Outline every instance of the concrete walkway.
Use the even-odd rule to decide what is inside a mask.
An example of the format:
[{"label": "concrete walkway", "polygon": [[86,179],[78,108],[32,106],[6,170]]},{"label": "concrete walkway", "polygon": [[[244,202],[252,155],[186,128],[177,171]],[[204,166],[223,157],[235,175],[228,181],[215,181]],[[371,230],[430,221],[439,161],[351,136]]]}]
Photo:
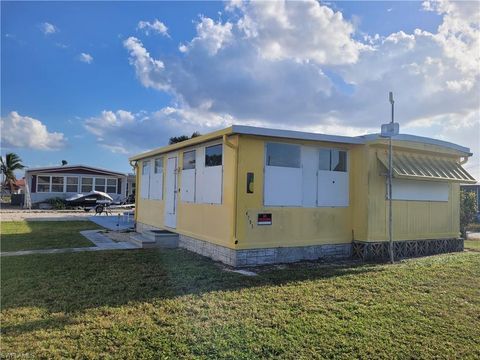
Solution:
[{"label": "concrete walkway", "polygon": [[95,216],[91,216],[87,219],[101,226],[110,230],[116,231],[121,230],[126,230],[134,227],[133,215],[127,216],[122,215],[124,214],[114,214],[109,216],[103,215]]},{"label": "concrete walkway", "polygon": [[480,232],[467,232],[466,236],[468,240],[480,240]]},{"label": "concrete walkway", "polygon": [[53,249],[30,250],[7,252],[3,252],[0,254],[2,257],[11,256],[17,256],[35,254],[46,254],[69,253],[77,252],[94,251],[129,249],[136,249],[139,247],[129,242],[116,242],[105,236],[98,231],[100,230],[86,230],[79,232],[84,236],[95,244],[95,246],[89,247],[67,248]]}]

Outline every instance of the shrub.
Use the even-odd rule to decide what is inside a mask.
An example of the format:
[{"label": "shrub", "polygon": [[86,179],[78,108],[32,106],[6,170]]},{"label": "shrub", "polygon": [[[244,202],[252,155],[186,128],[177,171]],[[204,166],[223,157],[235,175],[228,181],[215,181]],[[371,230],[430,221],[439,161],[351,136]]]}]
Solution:
[{"label": "shrub", "polygon": [[464,191],[466,190],[461,190],[460,197],[460,229],[463,237],[465,238],[468,225],[474,222],[476,218],[477,210],[476,197],[474,192]]},{"label": "shrub", "polygon": [[475,232],[480,232],[480,223],[472,223],[470,224],[466,227],[467,232],[468,231]]},{"label": "shrub", "polygon": [[66,208],[66,205],[64,199],[57,197],[55,198],[51,198],[45,201],[48,203],[52,206],[53,209],[58,210],[62,210]]}]

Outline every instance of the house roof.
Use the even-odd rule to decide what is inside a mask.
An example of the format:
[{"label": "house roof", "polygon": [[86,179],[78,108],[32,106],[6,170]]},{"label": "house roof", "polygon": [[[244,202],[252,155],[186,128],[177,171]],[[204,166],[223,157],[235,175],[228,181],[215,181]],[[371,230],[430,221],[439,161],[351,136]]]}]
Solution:
[{"label": "house roof", "polygon": [[54,166],[46,167],[28,168],[25,173],[41,173],[54,172],[59,173],[63,172],[68,173],[76,172],[83,173],[81,172],[91,173],[95,173],[112,175],[119,176],[126,176],[126,174],[101,168],[100,168],[79,164],[75,165]]},{"label": "house roof", "polygon": [[[204,135],[199,136],[182,142],[158,148],[130,157],[129,160],[133,161],[168,152],[220,138],[227,135],[239,134],[270,137],[277,138],[328,142],[348,144],[365,144],[372,141],[383,139],[379,134],[369,134],[361,136],[352,136],[330,135],[326,134],[267,128],[239,125],[233,125],[227,128]],[[459,151],[467,156],[471,156],[470,149],[450,142],[420,136],[405,134],[400,134],[393,137],[393,141],[405,141],[414,142],[438,146]]]},{"label": "house roof", "polygon": [[[405,141],[414,142],[438,146],[455,150],[464,153],[469,156],[474,155],[470,151],[470,149],[457,144],[437,139],[407,134],[400,134],[393,137],[392,139],[396,141]],[[367,142],[382,139],[387,139],[378,134],[368,134],[357,137],[363,139]]]}]

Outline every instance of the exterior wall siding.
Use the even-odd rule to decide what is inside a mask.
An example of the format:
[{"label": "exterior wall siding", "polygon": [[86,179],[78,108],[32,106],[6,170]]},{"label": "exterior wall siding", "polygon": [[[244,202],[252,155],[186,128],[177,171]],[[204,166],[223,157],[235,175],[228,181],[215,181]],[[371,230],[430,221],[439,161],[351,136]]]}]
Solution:
[{"label": "exterior wall siding", "polygon": [[[223,142],[223,185],[222,204],[202,204],[182,201],[180,191],[177,198],[177,224],[175,229],[166,228],[180,234],[180,246],[187,249],[234,266],[244,266],[329,258],[343,258],[351,256],[353,242],[385,242],[388,238],[388,202],[385,195],[386,191],[385,170],[377,159],[377,150],[386,148],[382,141],[362,145],[280,139],[246,135],[229,136],[232,147]],[[264,152],[266,141],[291,143],[309,146],[319,146],[348,149],[349,154],[349,207],[264,207]],[[449,202],[394,200],[394,239],[399,242],[433,239],[456,239],[459,234],[459,184],[449,182]],[[141,192],[141,160],[137,170],[137,207],[136,218],[139,229],[157,228],[164,229],[164,201],[142,199],[138,196]],[[458,153],[440,148],[434,145],[402,143],[399,150],[396,143],[395,150],[436,154],[443,151],[442,156],[458,156]],[[213,143],[211,142],[174,150],[178,155],[178,167],[182,168],[183,152]],[[258,213],[272,213],[272,225],[257,225]],[[253,193],[247,193],[247,173],[254,173]],[[182,185],[182,171],[178,170],[179,189]]]},{"label": "exterior wall siding", "polygon": [[[40,203],[52,198],[60,198],[65,199],[80,193],[87,194],[80,191],[76,192],[37,192],[37,188],[38,176],[58,176],[63,177],[67,176],[72,177],[92,177],[91,172],[80,173],[62,172],[64,173],[56,172],[50,172],[40,173],[34,172],[36,173],[28,173],[25,180],[29,185],[31,199],[32,203]],[[125,199],[126,187],[126,182],[121,180],[126,178],[125,176],[119,177],[100,175],[96,174],[97,177],[115,179],[117,180],[117,191],[114,193],[107,193],[112,197],[114,201],[121,201]],[[81,190],[80,184],[78,190]]]},{"label": "exterior wall siding", "polygon": [[[395,240],[438,239],[455,238],[459,236],[459,183],[449,183],[449,202],[439,201],[417,201],[393,200],[393,236]],[[356,238],[356,240],[369,241],[386,241],[388,237],[388,201],[386,197],[386,177],[382,174],[386,172],[377,159],[378,147],[369,147],[368,152],[368,203],[366,212],[368,216],[368,236],[364,238]]]},{"label": "exterior wall siding", "polygon": [[[239,161],[237,195],[237,249],[305,246],[323,244],[340,244],[352,242],[353,218],[352,206],[354,189],[358,186],[354,174],[355,168],[350,168],[349,175],[350,179],[349,183],[350,205],[346,207],[264,207],[264,152],[266,141],[282,142],[278,140],[269,138],[242,136],[240,140],[239,151]],[[272,225],[261,226],[257,225],[257,217],[258,213],[272,213]],[[350,162],[355,158],[351,156],[356,150],[355,145],[321,143],[321,146],[337,148],[345,148],[350,150]],[[249,195],[246,191],[247,184],[246,180],[247,172],[254,172],[254,193]],[[319,146],[319,143],[292,140],[283,142],[307,145]]]},{"label": "exterior wall siding", "polygon": [[[172,231],[216,244],[231,248],[235,247],[233,238],[234,218],[234,181],[236,165],[236,155],[235,150],[223,143],[222,204],[210,204],[183,202],[181,198],[181,190],[177,194],[177,205],[176,210],[177,220],[176,229],[166,227],[164,222],[165,200],[141,199],[141,177],[142,161],[138,162],[137,177],[137,208],[136,221],[141,223]],[[222,139],[215,141],[190,147],[172,152],[178,155],[178,187],[180,190],[182,183],[183,152],[207,145],[222,143]],[[164,156],[164,162],[164,194],[163,199],[165,199],[165,178],[167,153],[155,157]],[[238,136],[228,138],[235,147],[238,142]]]}]

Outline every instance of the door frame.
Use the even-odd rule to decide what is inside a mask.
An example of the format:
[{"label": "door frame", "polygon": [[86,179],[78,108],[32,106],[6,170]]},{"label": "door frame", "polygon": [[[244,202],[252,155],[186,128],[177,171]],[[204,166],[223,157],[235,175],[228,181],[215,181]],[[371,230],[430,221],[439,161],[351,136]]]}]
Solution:
[{"label": "door frame", "polygon": [[[165,185],[165,202],[164,225],[168,227],[176,229],[178,204],[177,205],[178,197],[178,153],[168,154],[166,157]],[[173,208],[173,212],[168,212],[167,206],[168,198],[172,195],[168,193],[173,189],[173,202],[172,204]],[[169,160],[175,159],[174,165],[173,169],[169,168]],[[173,187],[169,182],[169,176],[173,171],[173,178],[172,176],[173,183]]]}]

